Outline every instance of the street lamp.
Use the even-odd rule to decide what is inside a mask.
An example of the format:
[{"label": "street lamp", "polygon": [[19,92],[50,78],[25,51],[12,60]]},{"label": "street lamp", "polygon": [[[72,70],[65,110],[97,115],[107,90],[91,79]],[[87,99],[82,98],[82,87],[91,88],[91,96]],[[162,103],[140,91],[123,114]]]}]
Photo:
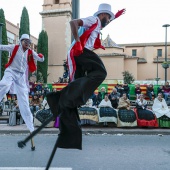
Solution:
[{"label": "street lamp", "polygon": [[[2,44],[2,26],[5,24],[1,23],[0,23],[0,44]],[[0,52],[0,81],[1,79],[1,62],[2,64],[1,57],[1,49]]]},{"label": "street lamp", "polygon": [[158,57],[160,56],[157,56],[157,77],[154,79],[157,81],[157,85],[158,87],[158,82],[160,79],[158,76]]},{"label": "street lamp", "polygon": [[[169,24],[165,24],[161,27],[165,27],[165,62],[167,62],[167,27],[169,27],[170,25]],[[167,68],[165,68],[165,82],[167,82]]]}]

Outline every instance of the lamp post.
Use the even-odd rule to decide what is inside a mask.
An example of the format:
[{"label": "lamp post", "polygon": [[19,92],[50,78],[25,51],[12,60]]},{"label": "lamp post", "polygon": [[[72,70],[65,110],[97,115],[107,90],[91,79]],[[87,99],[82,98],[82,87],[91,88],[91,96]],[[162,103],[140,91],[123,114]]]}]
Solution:
[{"label": "lamp post", "polygon": [[157,77],[154,79],[157,81],[157,85],[158,85],[158,81],[161,79],[158,77],[158,55],[157,57]]},{"label": "lamp post", "polygon": [[[2,26],[5,24],[1,23],[0,23],[0,44],[2,44]],[[1,79],[1,62],[2,64],[1,57],[1,49],[0,52],[0,81]]]},{"label": "lamp post", "polygon": [[[167,27],[169,27],[170,25],[169,24],[165,24],[161,27],[165,27],[165,62],[167,62]],[[165,68],[165,82],[167,82],[167,68]]]}]

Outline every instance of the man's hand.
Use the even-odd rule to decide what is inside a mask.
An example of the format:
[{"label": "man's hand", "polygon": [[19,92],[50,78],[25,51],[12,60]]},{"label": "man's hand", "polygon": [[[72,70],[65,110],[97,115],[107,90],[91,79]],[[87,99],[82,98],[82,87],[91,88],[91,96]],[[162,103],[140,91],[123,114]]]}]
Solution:
[{"label": "man's hand", "polygon": [[82,54],[83,53],[83,49],[80,41],[77,41],[74,46],[73,48],[74,50],[74,56],[78,56]]},{"label": "man's hand", "polygon": [[125,13],[126,9],[123,9],[119,11],[115,14],[115,19],[119,17],[120,16]]},{"label": "man's hand", "polygon": [[41,58],[43,58],[43,54],[39,53],[38,56]]}]

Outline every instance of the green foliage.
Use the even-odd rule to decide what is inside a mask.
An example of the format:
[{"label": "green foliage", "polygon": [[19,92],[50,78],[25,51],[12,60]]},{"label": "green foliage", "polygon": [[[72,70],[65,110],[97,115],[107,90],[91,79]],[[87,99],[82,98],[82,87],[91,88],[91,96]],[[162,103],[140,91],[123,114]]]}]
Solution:
[{"label": "green foliage", "polygon": [[132,84],[135,80],[134,76],[130,73],[127,71],[123,71],[125,72],[122,72],[124,80],[124,82],[128,84]]},{"label": "green foliage", "polygon": [[26,34],[30,35],[30,31],[29,24],[30,26],[29,21],[29,17],[28,12],[25,6],[22,11],[22,13],[20,21],[19,37],[20,38],[22,34]]},{"label": "green foliage", "polygon": [[[4,12],[3,9],[0,9],[0,23],[1,23],[5,24],[2,26],[2,43],[3,45],[7,45],[8,44],[7,37],[6,25]],[[2,76],[3,77],[5,69],[5,65],[8,61],[8,52],[4,51],[2,51],[1,56],[1,62],[2,60],[1,65],[1,75],[0,80]]]},{"label": "green foliage", "polygon": [[[42,53],[43,54],[45,59],[44,62],[37,62],[37,72],[38,73],[40,73],[38,72],[42,73],[43,79],[45,84],[46,82],[47,84],[47,78],[49,74],[48,73],[48,36],[46,32],[47,31],[42,30],[40,34],[39,35],[38,42],[37,51],[38,53]],[[37,82],[38,81],[40,80],[38,76],[39,75],[37,74]]]}]

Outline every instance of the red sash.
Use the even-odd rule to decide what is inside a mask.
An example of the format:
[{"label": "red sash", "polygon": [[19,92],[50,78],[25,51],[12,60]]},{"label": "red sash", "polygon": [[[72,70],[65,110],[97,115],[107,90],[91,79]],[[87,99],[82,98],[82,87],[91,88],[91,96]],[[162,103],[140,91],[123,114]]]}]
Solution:
[{"label": "red sash", "polygon": [[[33,57],[32,50],[30,49],[28,49],[27,61],[28,63],[30,73],[31,72],[32,72],[36,71],[36,67]],[[12,63],[15,56],[18,50],[19,46],[20,45],[15,45],[14,50],[13,48],[12,54],[9,61],[5,66],[6,69],[10,64],[11,66],[11,62]]]},{"label": "red sash", "polygon": [[[74,58],[74,52],[75,44],[74,44],[70,51],[70,53],[67,57],[67,61],[69,70],[69,74],[70,80],[71,82],[74,78],[74,75],[76,70],[76,66]],[[98,24],[98,19],[95,24],[94,24],[80,36],[80,40],[82,47],[83,49],[87,41],[90,36],[92,31],[96,28]],[[99,38],[99,33],[98,36],[95,41],[94,46],[95,50],[96,49],[100,48],[105,49],[101,44],[101,42]]]}]

